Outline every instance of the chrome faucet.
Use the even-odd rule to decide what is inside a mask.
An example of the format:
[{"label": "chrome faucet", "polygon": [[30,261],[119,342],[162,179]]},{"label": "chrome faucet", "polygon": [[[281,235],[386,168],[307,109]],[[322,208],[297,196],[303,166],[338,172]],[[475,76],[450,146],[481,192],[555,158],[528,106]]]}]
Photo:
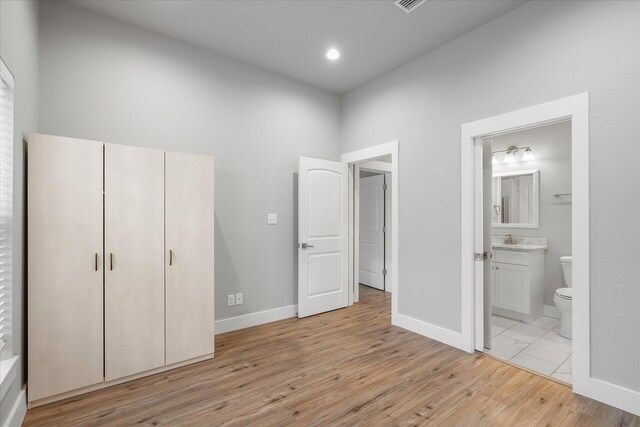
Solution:
[{"label": "chrome faucet", "polygon": [[513,239],[511,234],[506,234],[504,243],[507,244],[514,244],[516,243],[514,239]]}]

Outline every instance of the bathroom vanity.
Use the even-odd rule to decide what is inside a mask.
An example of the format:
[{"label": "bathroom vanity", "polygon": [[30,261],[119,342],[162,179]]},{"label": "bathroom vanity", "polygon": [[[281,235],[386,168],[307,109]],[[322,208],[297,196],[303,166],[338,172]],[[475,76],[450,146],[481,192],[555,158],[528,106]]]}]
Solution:
[{"label": "bathroom vanity", "polygon": [[491,282],[491,291],[492,313],[506,317],[527,322],[535,320],[543,315],[544,299],[544,253],[547,248],[547,239],[541,238],[516,238],[515,243],[505,244],[503,236],[495,236],[492,243]]}]

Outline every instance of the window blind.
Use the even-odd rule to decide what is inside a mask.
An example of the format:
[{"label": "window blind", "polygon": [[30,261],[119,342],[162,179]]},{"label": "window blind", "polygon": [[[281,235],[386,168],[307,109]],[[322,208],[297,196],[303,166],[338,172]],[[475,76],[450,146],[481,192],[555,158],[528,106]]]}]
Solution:
[{"label": "window blind", "polygon": [[0,58],[0,361],[12,356],[11,352],[12,290],[12,262],[13,204],[13,133],[14,111],[14,96],[13,77],[4,63]]}]

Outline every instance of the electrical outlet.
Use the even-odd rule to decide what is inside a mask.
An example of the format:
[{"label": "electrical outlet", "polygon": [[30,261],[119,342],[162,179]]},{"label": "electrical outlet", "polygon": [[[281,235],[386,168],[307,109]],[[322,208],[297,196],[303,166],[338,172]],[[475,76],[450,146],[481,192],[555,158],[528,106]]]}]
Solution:
[{"label": "electrical outlet", "polygon": [[269,213],[267,216],[267,224],[270,225],[277,225],[278,222],[277,215],[276,213]]},{"label": "electrical outlet", "polygon": [[235,297],[232,293],[231,295],[228,295],[228,304],[227,302],[228,307],[234,306],[235,304]]},{"label": "electrical outlet", "polygon": [[243,303],[243,293],[236,293],[235,296],[235,304],[238,305],[242,305]]}]

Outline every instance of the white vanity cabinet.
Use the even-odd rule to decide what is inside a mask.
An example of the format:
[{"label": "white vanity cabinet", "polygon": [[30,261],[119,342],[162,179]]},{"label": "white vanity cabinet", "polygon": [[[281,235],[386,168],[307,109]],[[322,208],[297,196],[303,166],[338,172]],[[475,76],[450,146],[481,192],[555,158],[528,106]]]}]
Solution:
[{"label": "white vanity cabinet", "polygon": [[494,249],[492,265],[492,312],[495,314],[523,321],[530,322],[543,315],[544,265],[544,249],[528,250]]}]

